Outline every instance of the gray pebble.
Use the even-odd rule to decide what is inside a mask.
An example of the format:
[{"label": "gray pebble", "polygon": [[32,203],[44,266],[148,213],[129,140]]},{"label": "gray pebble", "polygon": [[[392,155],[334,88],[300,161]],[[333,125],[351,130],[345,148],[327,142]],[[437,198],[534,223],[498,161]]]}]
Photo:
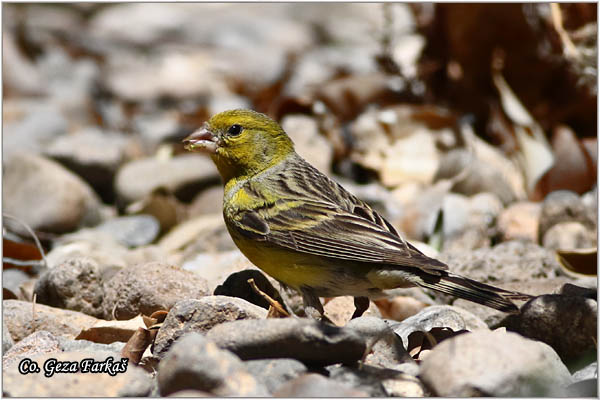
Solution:
[{"label": "gray pebble", "polygon": [[351,386],[328,379],[316,373],[310,373],[301,376],[283,385],[278,391],[274,393],[274,397],[285,397],[283,398],[299,397],[303,398],[314,397],[324,398],[329,397],[368,397],[369,393],[352,388]]},{"label": "gray pebble", "polygon": [[197,333],[189,333],[174,344],[159,365],[157,377],[161,396],[165,396],[183,390],[193,389],[208,392],[218,397],[231,396],[251,397],[268,395],[267,389],[254,378],[246,369],[243,362],[234,354],[225,350],[221,350],[213,343]]},{"label": "gray pebble", "polygon": [[254,376],[258,382],[262,383],[269,391],[270,393],[274,393],[282,384],[307,372],[307,367],[302,363],[294,359],[288,358],[280,358],[278,359],[269,359],[249,360],[244,362],[248,372]]},{"label": "gray pebble", "polygon": [[[32,229],[58,233],[62,233],[72,231],[81,226],[92,225],[99,222],[100,216],[99,212],[100,202],[98,197],[93,191],[81,178],[69,171],[59,164],[46,158],[30,154],[16,154],[4,161],[3,180],[3,211],[20,219],[28,224]],[[20,232],[24,229],[15,224],[15,228]]]},{"label": "gray pebble", "polygon": [[120,320],[132,318],[141,313],[148,316],[159,310],[169,310],[178,301],[191,298],[199,298],[209,294],[207,283],[201,276],[172,265],[162,262],[152,262],[144,264],[131,266],[123,269],[116,273],[109,281],[104,283],[104,311],[105,319],[113,319],[113,315]]},{"label": "gray pebble", "polygon": [[546,344],[525,338],[515,333],[492,332],[481,330],[475,332],[467,333],[450,338],[436,345],[423,361],[421,367],[420,377],[433,391],[435,396],[452,397],[488,396],[507,397],[542,397],[555,395],[572,382],[569,372],[554,350]]},{"label": "gray pebble", "polygon": [[205,333],[213,327],[227,321],[243,319],[253,319],[266,318],[267,310],[239,298],[223,296],[207,296],[197,299],[181,300],[172,307],[157,334],[153,351],[155,355],[161,357],[179,337],[189,332],[196,332]]},{"label": "gray pebble", "polygon": [[207,338],[214,341],[219,347],[232,351],[244,360],[263,358],[293,358],[303,362],[308,365],[325,365],[337,363],[352,363],[362,358],[366,349],[366,340],[354,330],[346,328],[341,328],[313,320],[301,318],[284,318],[282,319],[247,320],[227,322],[216,326],[207,333]]},{"label": "gray pebble", "polygon": [[578,194],[565,190],[560,190],[552,192],[546,196],[542,204],[539,226],[538,237],[542,240],[549,229],[556,224],[563,222],[579,222],[592,229],[596,229],[596,218],[592,218],[586,206]]},{"label": "gray pebble", "polygon": [[597,316],[598,312],[596,300],[579,296],[559,295],[544,295],[535,298],[526,303],[521,309],[520,314],[508,317],[504,324],[510,330],[517,332],[526,337],[544,342],[552,347],[564,361],[574,360],[588,352],[596,352]]},{"label": "gray pebble", "polygon": [[39,303],[55,307],[77,311],[100,318],[104,315],[103,303],[104,295],[102,273],[98,263],[90,258],[81,257],[65,259],[54,267],[47,270],[42,274],[36,283],[34,290]]}]

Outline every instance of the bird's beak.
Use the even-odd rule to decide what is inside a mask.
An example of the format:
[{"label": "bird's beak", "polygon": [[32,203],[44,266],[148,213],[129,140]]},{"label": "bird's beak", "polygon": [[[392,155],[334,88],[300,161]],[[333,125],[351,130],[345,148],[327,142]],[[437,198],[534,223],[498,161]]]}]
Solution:
[{"label": "bird's beak", "polygon": [[209,130],[204,126],[191,134],[183,140],[184,147],[186,150],[193,151],[202,152],[210,154],[216,153],[217,147],[218,138]]}]

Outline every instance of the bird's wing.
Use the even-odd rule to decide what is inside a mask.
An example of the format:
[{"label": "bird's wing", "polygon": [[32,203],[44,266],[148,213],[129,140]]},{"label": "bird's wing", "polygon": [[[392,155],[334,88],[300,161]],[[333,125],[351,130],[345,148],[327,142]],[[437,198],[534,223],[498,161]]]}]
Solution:
[{"label": "bird's wing", "polygon": [[[406,267],[417,267],[434,274],[436,270],[447,270],[447,265],[424,255],[409,243],[402,240],[394,231],[390,231],[391,225],[378,214],[362,205],[357,207],[357,211],[351,212],[342,209],[335,204],[324,202],[293,199],[282,200],[256,211],[242,212],[235,222],[240,232],[257,240],[262,240],[279,247],[312,255],[348,261],[394,265]],[[366,215],[374,213],[374,220],[369,219]]]}]

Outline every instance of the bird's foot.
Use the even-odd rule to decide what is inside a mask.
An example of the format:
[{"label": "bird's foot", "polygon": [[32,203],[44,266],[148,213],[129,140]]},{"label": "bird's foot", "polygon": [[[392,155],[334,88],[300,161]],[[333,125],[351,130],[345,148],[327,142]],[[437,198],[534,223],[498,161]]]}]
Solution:
[{"label": "bird's foot", "polygon": [[318,296],[316,296],[310,289],[302,288],[301,293],[303,298],[305,315],[309,318],[326,322],[333,324],[333,323],[329,318],[324,315],[324,310],[321,302]]}]

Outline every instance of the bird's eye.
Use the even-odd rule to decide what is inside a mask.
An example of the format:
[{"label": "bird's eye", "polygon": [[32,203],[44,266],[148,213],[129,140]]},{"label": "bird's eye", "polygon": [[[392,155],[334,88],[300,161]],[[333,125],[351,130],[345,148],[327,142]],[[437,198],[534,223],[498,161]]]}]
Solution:
[{"label": "bird's eye", "polygon": [[236,136],[240,134],[242,131],[243,127],[237,124],[233,124],[235,125],[230,126],[227,132],[228,132],[228,134],[232,136]]}]

